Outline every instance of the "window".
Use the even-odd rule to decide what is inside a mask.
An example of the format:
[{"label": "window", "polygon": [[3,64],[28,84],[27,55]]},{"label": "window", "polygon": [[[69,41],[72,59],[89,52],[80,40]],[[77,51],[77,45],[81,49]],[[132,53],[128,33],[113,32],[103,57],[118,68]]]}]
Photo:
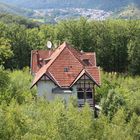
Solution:
[{"label": "window", "polygon": [[89,61],[89,59],[83,59],[83,61],[86,66],[90,66],[91,65]]},{"label": "window", "polygon": [[68,72],[69,70],[66,66],[64,69],[64,72]]},{"label": "window", "polygon": [[87,99],[91,99],[92,97],[92,89],[90,88],[89,87],[86,91],[86,97]]},{"label": "window", "polygon": [[78,96],[78,99],[84,99],[84,92],[82,88],[79,88],[77,92]]}]

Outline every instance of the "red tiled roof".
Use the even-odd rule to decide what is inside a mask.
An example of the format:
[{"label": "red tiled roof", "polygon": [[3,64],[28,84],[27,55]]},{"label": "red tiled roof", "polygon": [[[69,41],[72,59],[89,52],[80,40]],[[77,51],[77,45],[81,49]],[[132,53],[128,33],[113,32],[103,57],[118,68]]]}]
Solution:
[{"label": "red tiled roof", "polygon": [[98,85],[101,85],[100,72],[100,71],[99,67],[86,67],[86,70],[89,74],[96,82]]},{"label": "red tiled roof", "polygon": [[[78,78],[83,72],[89,76],[97,85],[100,85],[100,74],[99,69],[100,68],[96,67],[96,58],[95,53],[83,53],[78,51],[73,48],[71,48],[68,44],[64,42],[64,43],[54,51],[49,51],[51,52],[45,51],[32,51],[32,56],[31,67],[32,73],[36,74],[33,82],[32,87],[37,83],[44,74],[46,74],[60,87],[69,87],[78,80]],[[90,66],[86,66],[83,61],[84,59],[88,59],[89,60],[91,64]],[[46,64],[45,64],[41,62],[45,60],[43,59],[47,59],[46,62]],[[64,70],[65,67],[68,71],[66,73]]]},{"label": "red tiled roof", "polygon": [[52,55],[53,51],[43,50],[33,50],[31,53],[31,71],[32,73],[36,73],[40,68],[41,67],[44,65],[42,60],[47,59]]},{"label": "red tiled roof", "polygon": [[[62,87],[67,87],[74,81],[76,77],[80,72],[83,68],[83,66],[75,57],[70,51],[67,47],[63,50],[63,51],[54,62],[50,67],[48,70],[58,82]],[[68,68],[68,72],[64,72],[64,68]]]},{"label": "red tiled roof", "polygon": [[36,84],[41,77],[47,72],[47,70],[49,67],[55,60],[63,50],[66,46],[66,43],[64,43],[59,47],[55,50],[55,51],[50,57],[50,61],[45,65],[39,69],[39,70],[35,75],[35,77],[33,81],[32,87]]}]

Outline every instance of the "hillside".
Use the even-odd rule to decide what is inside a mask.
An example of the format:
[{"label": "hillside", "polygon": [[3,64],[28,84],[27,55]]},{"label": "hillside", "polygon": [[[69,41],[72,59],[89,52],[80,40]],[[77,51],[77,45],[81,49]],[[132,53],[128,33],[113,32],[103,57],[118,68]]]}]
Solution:
[{"label": "hillside", "polygon": [[16,7],[17,6],[12,6],[8,4],[2,3],[0,1],[0,12],[5,13],[10,12],[8,13],[13,13],[17,14],[18,13],[23,14],[24,12],[25,11],[21,9]]},{"label": "hillside", "polygon": [[29,17],[32,15],[32,10],[27,9],[23,8],[18,8],[18,6],[13,5],[1,2],[0,3],[0,13],[9,13],[13,14],[20,15],[24,16]]},{"label": "hillside", "polygon": [[121,9],[114,13],[113,13],[112,17],[114,18],[129,19],[140,19],[140,10],[137,6],[133,4],[134,5],[129,5]]},{"label": "hillside", "polygon": [[38,21],[44,23],[56,23],[61,20],[70,19],[72,18],[75,19],[82,17],[88,18],[90,20],[104,20],[109,18],[113,18],[130,19],[128,18],[135,19],[140,19],[140,2],[137,0],[117,0],[119,1],[113,0],[77,0],[75,4],[75,1],[73,0],[35,0],[37,1],[29,0],[0,0],[0,13],[7,13],[14,14],[27,17],[33,19],[34,21]]},{"label": "hillside", "polygon": [[72,8],[70,7],[77,8],[75,7],[80,8],[94,8],[106,10],[110,10],[112,11],[120,8],[124,6],[126,6],[132,3],[136,4],[136,5],[140,6],[140,1],[138,0],[116,0],[118,1],[114,0],[77,0],[75,3],[75,0],[35,0],[37,1],[31,0],[0,0],[1,2],[5,2],[17,5],[17,6],[21,6],[25,8],[41,9],[44,8],[42,9],[51,8]]},{"label": "hillside", "polygon": [[27,28],[32,28],[40,26],[39,25],[39,23],[37,22],[33,22],[35,21],[30,20],[27,18],[21,16],[5,13],[0,13],[0,22],[4,23],[10,25],[8,24],[12,24],[15,23],[13,24],[23,25]]}]

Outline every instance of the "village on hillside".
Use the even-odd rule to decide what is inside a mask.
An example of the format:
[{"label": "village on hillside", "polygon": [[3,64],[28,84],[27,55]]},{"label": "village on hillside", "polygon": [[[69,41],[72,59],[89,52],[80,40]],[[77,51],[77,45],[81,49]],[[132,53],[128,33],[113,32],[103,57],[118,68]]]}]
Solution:
[{"label": "village on hillside", "polygon": [[82,8],[63,8],[61,9],[38,9],[34,10],[32,17],[32,18],[37,19],[43,19],[47,22],[53,23],[57,23],[59,21],[69,19],[76,19],[82,17],[84,17],[88,19],[89,20],[104,20],[110,17],[112,13],[113,12],[107,12],[103,10],[90,9]]}]

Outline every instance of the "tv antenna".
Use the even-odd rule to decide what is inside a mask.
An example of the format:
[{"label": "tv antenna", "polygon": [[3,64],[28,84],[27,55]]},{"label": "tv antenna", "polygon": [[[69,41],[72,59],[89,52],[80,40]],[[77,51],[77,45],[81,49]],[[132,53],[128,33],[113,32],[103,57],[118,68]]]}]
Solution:
[{"label": "tv antenna", "polygon": [[51,41],[47,41],[47,48],[50,49],[52,48],[52,45]]}]

